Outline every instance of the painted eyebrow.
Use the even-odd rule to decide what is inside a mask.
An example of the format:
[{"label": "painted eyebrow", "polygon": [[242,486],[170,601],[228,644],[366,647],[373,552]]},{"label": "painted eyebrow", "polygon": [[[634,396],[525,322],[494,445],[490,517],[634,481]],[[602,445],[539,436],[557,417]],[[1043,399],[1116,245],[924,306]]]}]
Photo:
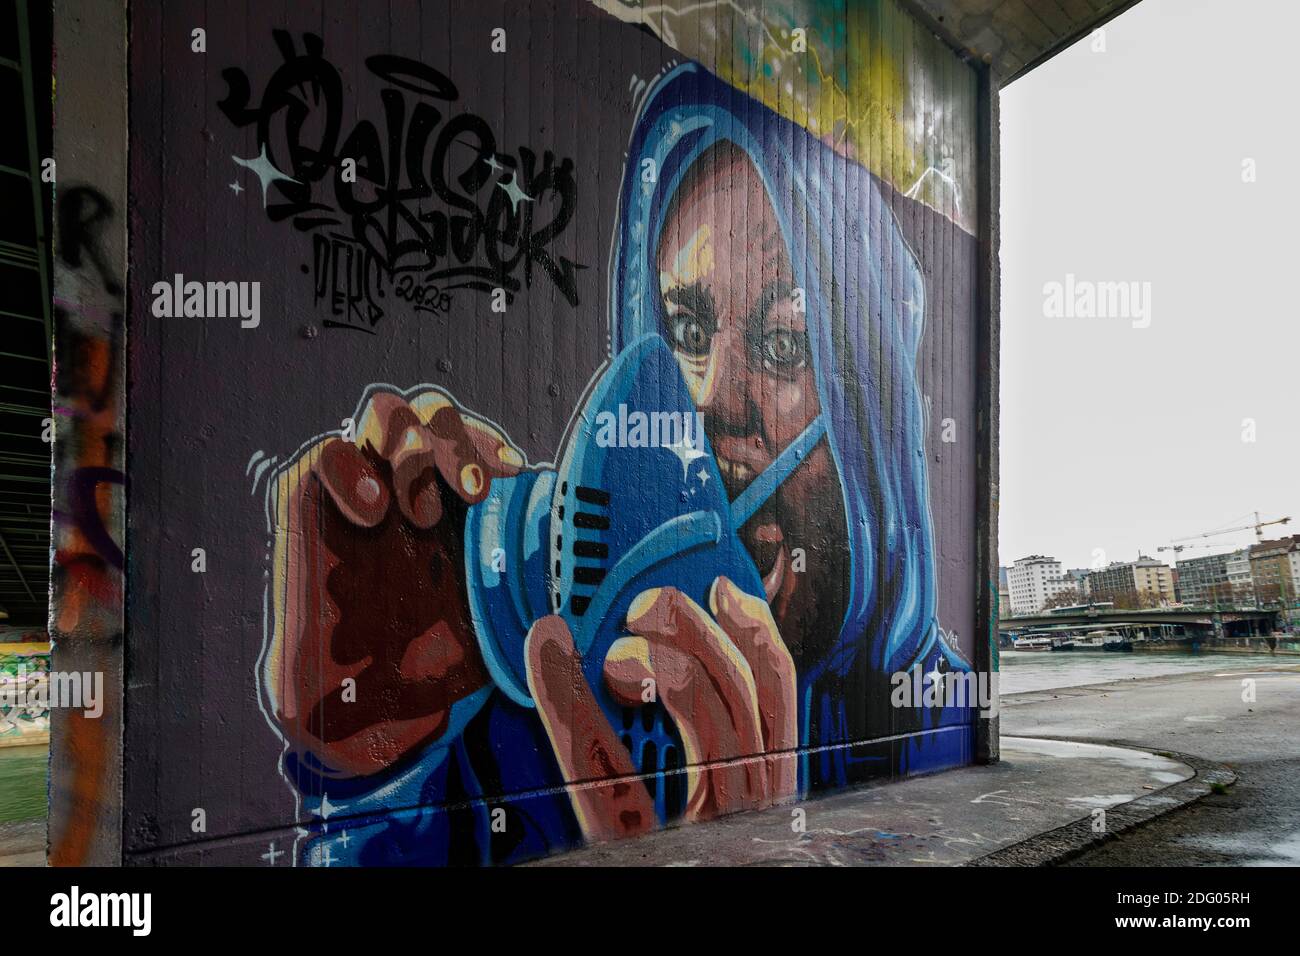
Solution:
[{"label": "painted eyebrow", "polygon": [[716,308],[711,292],[698,282],[685,286],[678,286],[671,288],[664,293],[664,299],[670,302],[695,313],[700,319],[716,320]]},{"label": "painted eyebrow", "polygon": [[784,279],[772,279],[763,287],[758,304],[754,307],[746,317],[746,328],[752,332],[761,331],[767,317],[773,305],[783,297],[789,297],[795,287],[792,283]]}]

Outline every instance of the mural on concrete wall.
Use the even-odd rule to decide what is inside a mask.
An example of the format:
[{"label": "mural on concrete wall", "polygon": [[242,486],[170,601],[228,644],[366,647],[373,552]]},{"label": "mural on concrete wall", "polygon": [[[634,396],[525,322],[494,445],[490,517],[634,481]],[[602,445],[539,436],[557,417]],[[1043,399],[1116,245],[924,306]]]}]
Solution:
[{"label": "mural on concrete wall", "polygon": [[[966,706],[896,706],[897,677],[968,672],[974,631],[974,450],[942,444],[938,420],[973,408],[974,244],[955,196],[914,192],[916,162],[863,163],[868,142],[907,134],[916,156],[929,148],[909,123],[811,122],[811,110],[753,94],[703,46],[700,62],[579,0],[555,0],[512,20],[502,4],[466,4],[458,28],[484,42],[389,40],[446,34],[442,11],[383,27],[237,22],[209,31],[209,50],[244,49],[213,68],[211,135],[174,156],[135,156],[132,181],[146,194],[189,154],[211,163],[209,194],[238,225],[181,248],[141,223],[139,283],[175,273],[265,276],[261,328],[141,321],[174,351],[133,353],[138,399],[170,393],[173,405],[143,407],[135,465],[181,530],[140,543],[183,552],[153,624],[165,632],[187,607],[186,633],[240,633],[245,639],[178,657],[164,641],[135,648],[132,706],[212,742],[136,767],[125,782],[135,818],[127,852],[185,859],[187,806],[231,807],[203,859],[276,865],[505,864],[595,840],[781,803],[845,784],[970,762],[974,712]],[[894,33],[849,45],[832,31],[813,39],[848,64],[847,47],[941,62],[947,51]],[[167,355],[203,376],[184,343],[223,367],[213,409],[172,387]],[[154,421],[204,449],[211,475],[168,467]],[[877,72],[825,74],[852,117]],[[146,13],[132,50],[146,76],[165,23]],[[930,109],[974,110],[974,78],[948,66],[953,96]],[[183,114],[149,91],[132,108],[138,127]],[[187,575],[190,546],[206,545],[207,572]],[[229,688],[231,659],[244,662],[252,689]],[[233,729],[205,717],[214,709],[245,715]],[[164,697],[176,681],[198,682],[191,697]],[[871,23],[902,21],[888,2]]]},{"label": "mural on concrete wall", "polygon": [[48,739],[49,725],[49,695],[50,647],[47,642],[5,643],[6,629],[0,625],[0,747]]},{"label": "mural on concrete wall", "polygon": [[964,68],[954,60],[933,55],[936,41],[895,3],[846,0],[788,0],[782,3],[728,0],[592,0],[600,8],[628,22],[645,26],[687,57],[710,65],[723,80],[752,96],[897,187],[904,194],[921,200],[973,233],[975,227],[974,90],[952,80]]}]

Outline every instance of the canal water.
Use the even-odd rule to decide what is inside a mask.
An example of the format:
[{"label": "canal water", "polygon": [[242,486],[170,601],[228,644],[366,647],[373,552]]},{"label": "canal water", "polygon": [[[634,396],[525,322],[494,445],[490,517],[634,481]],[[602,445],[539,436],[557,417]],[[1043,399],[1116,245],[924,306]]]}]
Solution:
[{"label": "canal water", "polygon": [[46,779],[48,759],[48,747],[41,745],[31,746],[14,746],[0,748],[0,824],[39,819],[45,815],[47,796]]},{"label": "canal water", "polygon": [[1300,664],[1300,657],[1292,655],[1201,653],[1196,655],[1185,651],[1114,653],[1094,651],[1045,652],[1002,650],[1000,654],[999,690],[1001,694],[1011,694],[1133,679],[1203,671],[1224,672],[1255,670],[1263,666]]}]

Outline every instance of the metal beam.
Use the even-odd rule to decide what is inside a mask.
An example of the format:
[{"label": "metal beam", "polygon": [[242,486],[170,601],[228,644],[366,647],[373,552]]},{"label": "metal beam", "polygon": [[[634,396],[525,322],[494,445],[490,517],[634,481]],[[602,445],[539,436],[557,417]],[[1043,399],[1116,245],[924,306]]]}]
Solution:
[{"label": "metal beam", "polygon": [[52,293],[49,268],[45,251],[48,246],[45,230],[44,204],[42,194],[41,176],[34,174],[41,166],[38,150],[35,112],[36,104],[33,74],[31,66],[32,55],[27,0],[16,0],[15,5],[18,25],[23,91],[26,109],[29,166],[34,173],[30,177],[37,245],[39,250],[38,266],[45,333],[46,369],[53,370],[53,349],[51,303]]},{"label": "metal beam", "polygon": [[11,312],[6,310],[0,310],[0,316],[2,316],[38,322],[42,321],[41,317],[37,316],[32,316],[20,313]]},{"label": "metal beam", "polygon": [[31,600],[35,603],[37,599],[10,548],[2,533],[0,533],[0,545],[8,558],[25,590]]}]

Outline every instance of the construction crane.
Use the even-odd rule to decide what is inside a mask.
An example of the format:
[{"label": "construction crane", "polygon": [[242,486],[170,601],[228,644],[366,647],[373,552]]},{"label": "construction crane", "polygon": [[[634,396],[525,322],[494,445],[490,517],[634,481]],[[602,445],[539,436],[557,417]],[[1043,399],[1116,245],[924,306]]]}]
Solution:
[{"label": "construction crane", "polygon": [[1262,542],[1264,538],[1262,528],[1272,525],[1287,524],[1292,519],[1288,516],[1268,521],[1261,521],[1259,512],[1254,512],[1256,523],[1243,526],[1226,529],[1194,535],[1172,540],[1171,544],[1184,541],[1189,541],[1200,538],[1213,537],[1253,529],[1258,541]]},{"label": "construction crane", "polygon": [[1177,553],[1187,549],[1200,548],[1222,548],[1228,546],[1218,543],[1200,543],[1198,544],[1184,544],[1165,546],[1161,546],[1157,548],[1157,552],[1170,551]]}]

